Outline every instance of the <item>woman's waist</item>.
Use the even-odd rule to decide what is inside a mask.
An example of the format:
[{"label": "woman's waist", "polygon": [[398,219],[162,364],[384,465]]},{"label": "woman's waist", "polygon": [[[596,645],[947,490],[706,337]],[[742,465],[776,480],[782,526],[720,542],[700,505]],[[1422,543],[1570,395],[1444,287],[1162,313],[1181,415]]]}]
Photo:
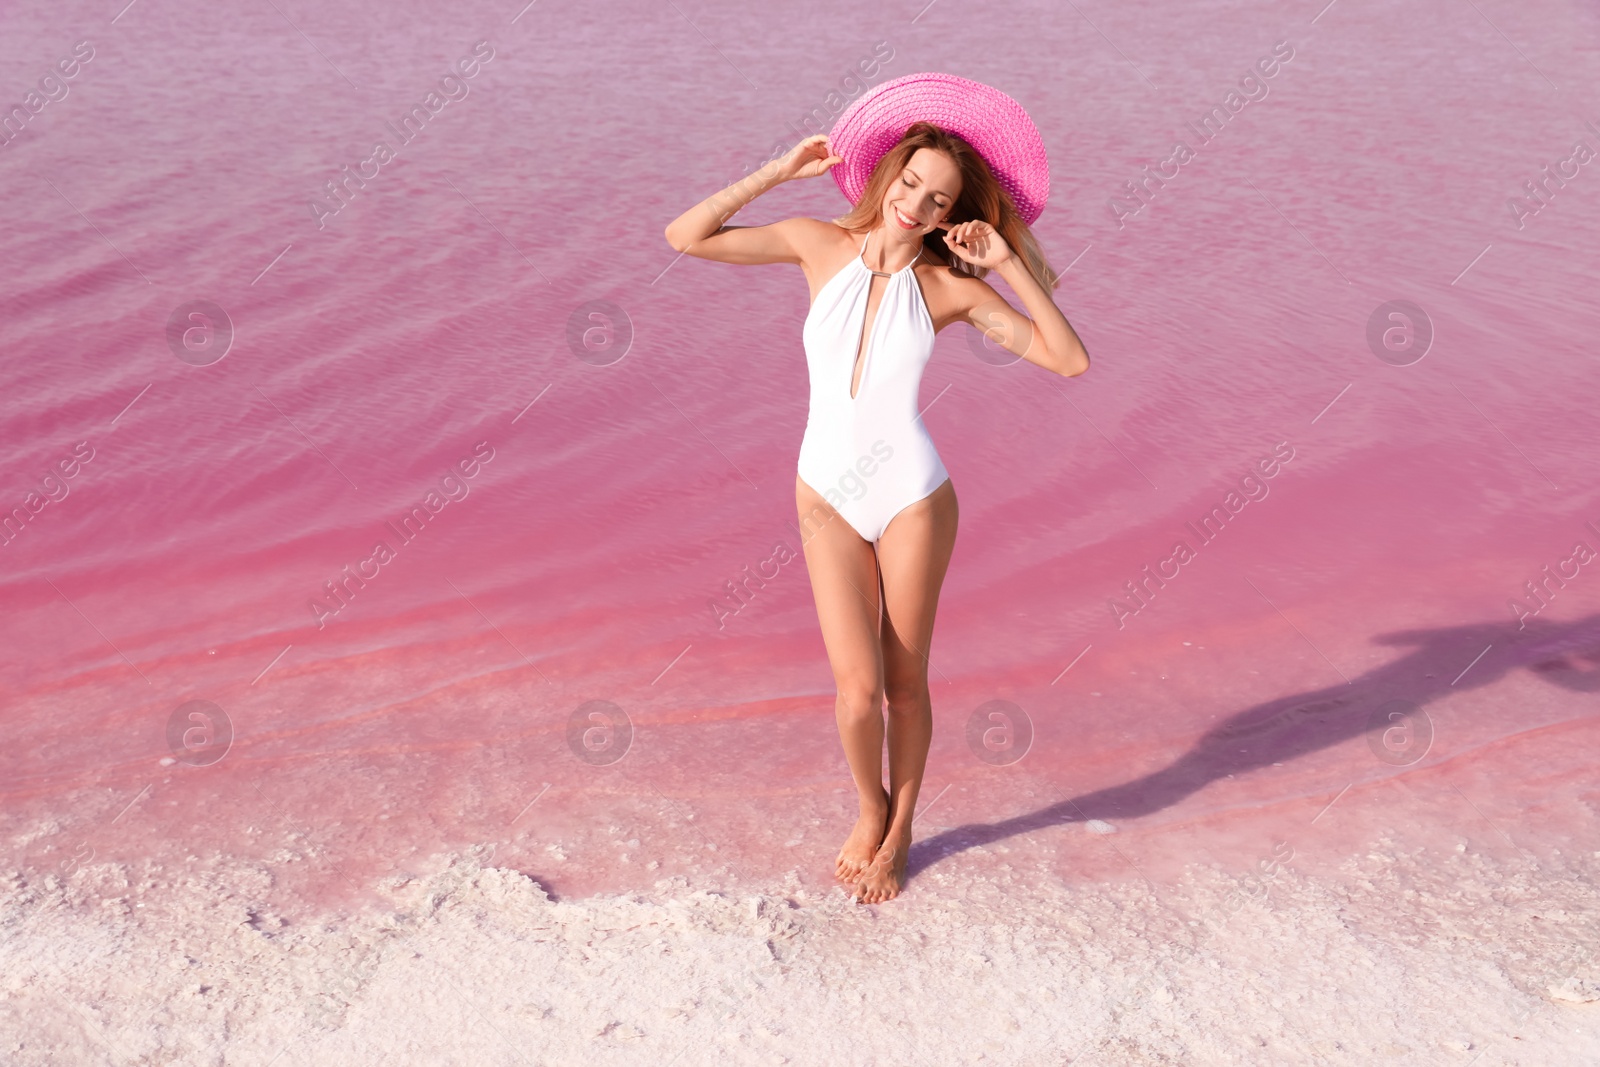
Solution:
[{"label": "woman's waist", "polygon": [[870,393],[865,390],[855,398],[845,398],[842,390],[821,395],[814,391],[807,410],[807,427],[817,426],[864,432],[891,430],[898,432],[926,432],[915,395],[910,393],[886,396],[881,393]]},{"label": "woman's waist", "polygon": [[828,455],[833,458],[867,452],[880,442],[884,448],[923,453],[936,453],[934,442],[921,420],[912,420],[895,425],[867,422],[843,424],[827,420],[807,421],[801,443],[802,454]]}]

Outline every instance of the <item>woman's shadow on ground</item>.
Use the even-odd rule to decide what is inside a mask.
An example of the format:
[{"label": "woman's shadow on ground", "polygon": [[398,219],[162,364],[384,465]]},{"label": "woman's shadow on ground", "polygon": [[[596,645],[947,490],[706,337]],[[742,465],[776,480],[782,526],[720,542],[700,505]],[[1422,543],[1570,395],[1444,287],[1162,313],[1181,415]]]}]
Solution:
[{"label": "woman's shadow on ground", "polygon": [[965,825],[944,830],[914,845],[908,858],[908,878],[952,854],[1043,828],[1094,819],[1130,818],[1157,812],[1225,776],[1284,762],[1365,734],[1376,758],[1397,768],[1421,760],[1431,743],[1433,726],[1425,705],[1444,695],[1494,683],[1514,670],[1528,668],[1545,680],[1578,692],[1600,692],[1600,617],[1599,613],[1573,623],[1559,624],[1526,619],[1523,629],[1509,623],[1486,623],[1439,629],[1403,631],[1374,637],[1375,644],[1412,647],[1410,653],[1340,685],[1290,695],[1244,709],[1208,731],[1193,748],[1168,767],[1135,780],[1085,794],[996,823]]}]

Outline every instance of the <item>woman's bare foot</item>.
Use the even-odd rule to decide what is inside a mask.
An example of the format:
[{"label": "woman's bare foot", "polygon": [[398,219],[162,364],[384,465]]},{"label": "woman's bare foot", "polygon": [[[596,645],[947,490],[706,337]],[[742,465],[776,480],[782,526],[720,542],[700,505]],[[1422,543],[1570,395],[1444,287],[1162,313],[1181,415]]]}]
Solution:
[{"label": "woman's bare foot", "polygon": [[891,829],[855,887],[855,899],[862,903],[879,903],[895,898],[903,887],[912,835],[908,826],[902,830]]},{"label": "woman's bare foot", "polygon": [[836,878],[841,881],[853,883],[859,880],[874,857],[884,837],[888,818],[889,800],[887,791],[882,791],[881,806],[864,808],[836,860]]}]

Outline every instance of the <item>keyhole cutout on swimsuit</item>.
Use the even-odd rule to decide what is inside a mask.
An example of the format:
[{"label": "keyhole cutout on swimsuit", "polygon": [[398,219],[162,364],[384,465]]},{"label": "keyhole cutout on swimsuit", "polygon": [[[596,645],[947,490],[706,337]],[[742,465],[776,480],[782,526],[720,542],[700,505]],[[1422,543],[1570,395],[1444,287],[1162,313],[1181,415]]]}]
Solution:
[{"label": "keyhole cutout on swimsuit", "polygon": [[874,299],[876,294],[880,302],[887,283],[879,285],[879,278],[886,279],[893,276],[883,272],[872,271],[869,285],[861,336],[858,340],[858,348],[853,367],[850,394],[852,400],[858,396],[865,366],[865,359],[871,335],[871,328],[875,320],[877,309]]},{"label": "keyhole cutout on swimsuit", "polygon": [[[870,277],[865,309],[863,316],[862,330],[853,364],[851,385],[849,395],[852,400],[857,398],[867,364],[867,358],[879,303],[886,292],[888,283],[899,274],[909,271],[920,258],[923,251],[920,247],[910,263],[898,272],[886,272],[874,270],[866,266],[865,254],[871,235],[870,231],[855,259],[869,271]],[[886,279],[883,286],[878,285],[879,278]],[[873,302],[876,296],[878,303]]]}]

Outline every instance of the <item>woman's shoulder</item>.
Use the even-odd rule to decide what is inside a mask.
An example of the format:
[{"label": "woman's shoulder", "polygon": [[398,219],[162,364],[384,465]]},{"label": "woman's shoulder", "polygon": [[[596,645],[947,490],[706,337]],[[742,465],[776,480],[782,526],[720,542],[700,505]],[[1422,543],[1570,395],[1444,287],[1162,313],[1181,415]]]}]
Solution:
[{"label": "woman's shoulder", "polygon": [[915,268],[931,313],[942,329],[945,322],[963,319],[974,310],[1001,298],[998,293],[989,283],[971,274],[953,268],[953,255],[942,250],[940,255],[934,255],[932,249],[925,249],[924,261]]},{"label": "woman's shoulder", "polygon": [[785,220],[781,223],[789,233],[791,241],[815,251],[828,252],[837,246],[857,240],[859,236],[831,221],[803,216],[797,216]]},{"label": "woman's shoulder", "polygon": [[792,217],[775,224],[780,227],[796,259],[809,277],[818,278],[830,276],[838,270],[839,265],[854,255],[861,237],[831,221],[807,217]]},{"label": "woman's shoulder", "polygon": [[919,277],[925,276],[930,282],[953,294],[960,294],[976,300],[995,292],[988,283],[969,273],[955,269],[953,255],[944,249],[925,245],[922,260],[917,266]]}]

